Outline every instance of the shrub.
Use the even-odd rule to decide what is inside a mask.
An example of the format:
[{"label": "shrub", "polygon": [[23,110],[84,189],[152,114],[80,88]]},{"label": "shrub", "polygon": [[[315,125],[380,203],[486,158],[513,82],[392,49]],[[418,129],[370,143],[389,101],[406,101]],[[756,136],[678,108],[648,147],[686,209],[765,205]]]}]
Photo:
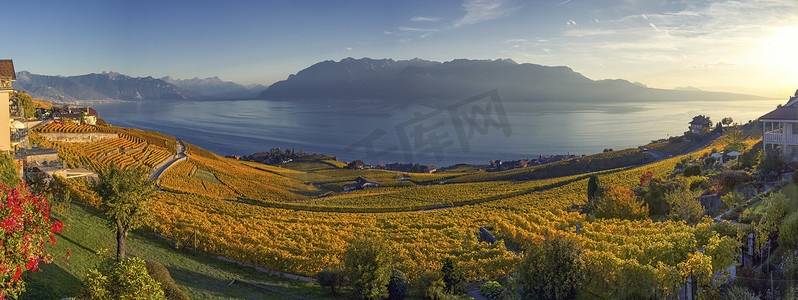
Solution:
[{"label": "shrub", "polygon": [[144,261],[139,258],[129,258],[119,262],[106,258],[98,269],[91,269],[84,280],[80,289],[78,299],[166,299],[163,291],[158,283],[148,274]]},{"label": "shrub", "polygon": [[162,288],[167,299],[171,299],[186,300],[190,299],[177,285],[171,276],[167,268],[162,264],[156,261],[146,260],[145,265],[148,273],[155,281],[159,283],[161,288]]},{"label": "shrub", "polygon": [[697,176],[701,176],[701,171],[702,173],[701,167],[698,165],[690,165],[685,168],[683,174],[686,177]]},{"label": "shrub", "polygon": [[351,245],[344,254],[343,260],[347,281],[354,291],[355,298],[364,299],[383,299],[388,297],[388,293],[387,286],[390,280],[391,270],[391,261],[390,252],[386,244],[381,239],[374,240],[364,239],[356,241]]},{"label": "shrub", "polygon": [[443,263],[442,271],[443,275],[443,281],[448,292],[454,294],[465,293],[464,280],[465,282],[462,272],[454,259],[450,258],[446,258]]},{"label": "shrub", "polygon": [[522,261],[519,266],[518,288],[521,299],[573,299],[583,283],[585,275],[585,268],[583,260],[581,259],[582,249],[579,243],[571,238],[563,236],[554,238],[549,237],[539,243],[531,245],[526,252]]},{"label": "shrub", "polygon": [[388,299],[393,300],[400,300],[405,298],[407,294],[408,284],[408,280],[404,273],[397,269],[393,269],[391,275],[387,288],[389,294]]},{"label": "shrub", "polygon": [[594,214],[596,218],[614,218],[634,220],[647,218],[649,212],[648,205],[641,200],[637,199],[632,190],[626,187],[620,186],[610,186],[599,196],[600,200],[599,206],[595,209]]},{"label": "shrub", "polygon": [[798,279],[798,251],[794,250],[792,251],[787,251],[783,254],[781,258],[782,262],[781,265],[783,274],[785,278],[792,281]]},{"label": "shrub", "polygon": [[480,287],[481,294],[486,297],[490,299],[498,299],[502,292],[503,292],[504,288],[502,285],[495,281],[487,281],[481,286]]},{"label": "shrub", "polygon": [[729,300],[760,300],[760,297],[749,289],[745,287],[741,286],[732,286],[723,294],[723,298]]},{"label": "shrub", "polygon": [[798,211],[789,214],[783,219],[779,228],[779,234],[778,239],[779,245],[788,249],[793,250],[798,249]]},{"label": "shrub", "polygon": [[338,296],[338,289],[344,284],[345,280],[343,272],[340,270],[325,268],[317,273],[316,277],[318,284],[322,287],[329,287],[330,291],[333,296]]}]

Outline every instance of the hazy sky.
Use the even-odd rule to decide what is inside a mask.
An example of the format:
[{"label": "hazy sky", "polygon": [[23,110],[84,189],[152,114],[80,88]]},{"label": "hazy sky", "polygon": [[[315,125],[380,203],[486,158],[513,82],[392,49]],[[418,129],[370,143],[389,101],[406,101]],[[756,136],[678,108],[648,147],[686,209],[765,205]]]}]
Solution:
[{"label": "hazy sky", "polygon": [[501,0],[425,1],[221,1],[148,1],[144,0],[94,1],[31,1],[4,1],[4,38],[0,46],[0,58],[13,58],[17,69],[50,75],[74,75],[113,70],[127,75],[186,78],[215,76],[244,84],[257,83],[270,84],[317,62],[352,57],[407,59],[417,57],[430,60],[446,61],[458,58],[483,59],[510,58],[516,61],[548,65],[565,65],[593,79],[621,78],[659,88],[696,87],[707,90],[724,90],[785,98],[798,88],[798,0],[711,1],[621,0],[550,0],[527,1]]}]

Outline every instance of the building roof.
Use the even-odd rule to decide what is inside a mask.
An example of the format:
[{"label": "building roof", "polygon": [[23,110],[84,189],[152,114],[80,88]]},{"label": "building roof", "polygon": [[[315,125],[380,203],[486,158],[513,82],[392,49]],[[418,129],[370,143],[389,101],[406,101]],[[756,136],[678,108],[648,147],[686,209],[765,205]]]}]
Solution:
[{"label": "building roof", "polygon": [[711,123],[709,119],[705,116],[701,115],[697,116],[695,116],[691,122],[688,124],[701,125],[707,125],[707,124],[711,125]]},{"label": "building roof", "polygon": [[58,152],[56,149],[48,148],[38,148],[36,149],[23,149],[25,156],[45,155],[52,154],[58,154]]},{"label": "building roof", "polygon": [[764,115],[759,118],[761,120],[798,120],[798,107],[792,106],[783,106],[778,108]]},{"label": "building roof", "polygon": [[16,80],[15,72],[12,60],[8,59],[4,59],[6,60],[0,60],[0,78],[9,78],[12,80]]}]

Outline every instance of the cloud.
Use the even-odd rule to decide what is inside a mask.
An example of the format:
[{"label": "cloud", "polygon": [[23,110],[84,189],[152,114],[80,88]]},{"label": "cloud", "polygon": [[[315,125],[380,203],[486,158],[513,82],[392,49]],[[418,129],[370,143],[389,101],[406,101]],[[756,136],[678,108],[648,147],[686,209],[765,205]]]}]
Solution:
[{"label": "cloud", "polygon": [[354,49],[350,47],[346,47],[345,49],[346,51],[350,51]]},{"label": "cloud", "polygon": [[426,28],[406,27],[399,27],[398,30],[402,31],[421,32],[436,32],[440,31],[439,29],[431,28]]},{"label": "cloud", "polygon": [[466,25],[471,25],[490,20],[506,17],[516,11],[520,7],[510,7],[506,0],[464,0],[462,6],[466,12],[464,16],[453,24],[452,27],[455,28]]},{"label": "cloud", "polygon": [[576,21],[572,20],[569,20],[565,23],[568,25],[576,25]]},{"label": "cloud", "polygon": [[410,19],[411,21],[416,22],[437,22],[441,20],[441,18],[437,17],[428,17],[418,16]]},{"label": "cloud", "polygon": [[659,32],[660,31],[656,26],[655,24],[651,23],[649,23],[650,27],[654,29],[654,30]]},{"label": "cloud", "polygon": [[384,31],[383,33],[386,35],[391,35],[394,33],[390,31]]},{"label": "cloud", "polygon": [[597,18],[593,18],[593,19],[595,22],[596,23],[600,23],[598,19]]},{"label": "cloud", "polygon": [[557,5],[557,6],[561,6],[568,3],[572,1],[573,0],[566,0],[562,2]]}]

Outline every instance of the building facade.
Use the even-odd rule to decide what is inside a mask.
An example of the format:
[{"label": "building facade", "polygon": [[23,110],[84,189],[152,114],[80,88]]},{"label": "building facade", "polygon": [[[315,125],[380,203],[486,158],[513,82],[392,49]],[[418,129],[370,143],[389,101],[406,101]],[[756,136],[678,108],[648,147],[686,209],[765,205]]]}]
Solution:
[{"label": "building facade", "polygon": [[763,147],[765,152],[770,151],[775,151],[781,155],[785,162],[789,163],[794,162],[798,162],[798,92],[796,92],[796,97],[791,97],[787,104],[778,107],[774,110],[760,117],[759,120],[763,126]]}]

